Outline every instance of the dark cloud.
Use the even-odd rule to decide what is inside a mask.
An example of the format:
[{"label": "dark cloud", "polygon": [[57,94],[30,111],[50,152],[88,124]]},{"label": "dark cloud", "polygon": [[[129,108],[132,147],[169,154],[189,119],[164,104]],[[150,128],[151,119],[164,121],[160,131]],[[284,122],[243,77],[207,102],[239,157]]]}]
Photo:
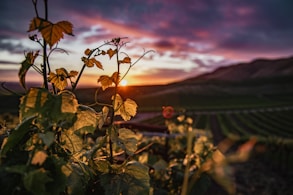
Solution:
[{"label": "dark cloud", "polygon": [[[291,20],[293,16],[293,0],[197,0],[130,0],[126,1],[116,0],[89,0],[85,1],[75,0],[61,0],[59,1],[49,1],[49,17],[52,21],[69,20],[74,24],[74,33],[77,37],[82,34],[81,42],[87,44],[117,36],[127,36],[131,38],[140,39],[146,38],[151,40],[135,45],[144,48],[155,48],[163,57],[165,51],[172,51],[171,57],[185,59],[193,54],[220,55],[228,62],[244,56],[249,62],[252,58],[291,55],[293,51],[293,24]],[[35,15],[31,1],[15,0],[13,1],[1,1],[0,24],[0,51],[6,50],[18,54],[27,48],[20,42],[5,42],[1,40],[8,40],[26,38],[26,31],[30,21]],[[199,61],[192,59],[194,66],[206,67],[210,65],[219,66],[212,61]],[[157,69],[156,73],[152,72],[153,76],[166,76],[174,74],[172,69],[168,74],[164,74],[168,69]],[[176,71],[177,75],[186,74],[184,70],[180,72]],[[41,11],[43,1],[39,1],[40,6]],[[99,26],[93,29],[92,25]],[[42,10],[39,15],[44,15]]]},{"label": "dark cloud", "polygon": [[15,44],[8,41],[9,42],[4,42],[0,40],[0,51],[8,51],[15,54],[21,54],[21,53],[23,54],[25,50],[28,50],[28,48],[23,46],[22,43],[19,42]]}]

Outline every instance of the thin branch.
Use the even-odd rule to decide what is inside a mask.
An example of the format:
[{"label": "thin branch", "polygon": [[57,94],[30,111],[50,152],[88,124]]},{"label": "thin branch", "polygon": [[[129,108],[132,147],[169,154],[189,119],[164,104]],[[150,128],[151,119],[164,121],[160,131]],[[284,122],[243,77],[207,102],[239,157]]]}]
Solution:
[{"label": "thin branch", "polygon": [[34,4],[34,9],[37,17],[39,17],[39,16],[37,8],[37,0],[32,0],[33,6]]}]

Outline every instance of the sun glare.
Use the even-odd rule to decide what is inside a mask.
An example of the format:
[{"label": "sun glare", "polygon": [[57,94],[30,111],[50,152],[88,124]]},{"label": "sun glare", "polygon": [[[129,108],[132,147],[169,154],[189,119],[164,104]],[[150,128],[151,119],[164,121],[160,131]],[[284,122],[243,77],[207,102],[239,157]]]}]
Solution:
[{"label": "sun glare", "polygon": [[123,86],[127,86],[127,80],[123,79],[122,81],[121,79],[120,85]]}]

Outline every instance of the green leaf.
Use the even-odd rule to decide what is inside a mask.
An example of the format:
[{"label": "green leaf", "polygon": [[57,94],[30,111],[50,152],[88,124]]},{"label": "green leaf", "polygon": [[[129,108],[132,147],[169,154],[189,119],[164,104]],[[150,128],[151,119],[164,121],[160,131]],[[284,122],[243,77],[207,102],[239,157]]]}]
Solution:
[{"label": "green leaf", "polygon": [[[78,106],[78,102],[75,96],[72,92],[66,91],[66,90],[57,95],[53,95],[49,93],[46,89],[40,88],[31,88],[26,95],[21,98],[20,109],[20,121],[26,118],[34,115],[38,115],[40,123],[46,124],[51,123],[58,123],[64,125],[62,126],[67,128],[71,126],[76,118],[76,114]],[[48,125],[44,125],[45,128]]]},{"label": "green leaf", "polygon": [[39,133],[38,135],[42,140],[48,147],[53,143],[55,138],[55,134],[53,132],[49,131],[45,133]]},{"label": "green leaf", "polygon": [[23,175],[24,175],[28,167],[26,166],[28,165],[15,165],[13,166],[7,166],[5,167],[5,171],[12,173],[17,173]]},{"label": "green leaf", "polygon": [[98,161],[94,161],[95,167],[95,169],[99,171],[100,172],[104,173],[108,173],[110,169],[110,165],[111,166],[109,162],[110,161],[102,160],[96,160]]},{"label": "green leaf", "polygon": [[75,134],[72,130],[67,130],[62,132],[60,139],[62,140],[60,141],[64,143],[64,145],[62,145],[62,147],[68,150],[73,154],[81,151],[83,147],[83,139],[79,136]]},{"label": "green leaf", "polygon": [[[111,195],[115,194],[120,195],[118,194],[133,195],[139,194],[144,195],[149,195],[150,185],[149,168],[136,161],[130,161],[124,165],[120,166],[116,169],[113,171],[117,174],[112,173],[102,174],[100,177],[102,186],[104,187],[106,195]],[[114,168],[113,165],[112,168]]]},{"label": "green leaf", "polygon": [[90,107],[83,105],[79,105],[77,112],[77,118],[74,124],[73,125],[70,129],[79,135],[84,135],[88,133],[93,133],[96,129],[99,121],[98,114],[95,110]]},{"label": "green leaf", "polygon": [[143,195],[149,195],[150,185],[149,168],[146,166],[136,161],[131,161],[126,164],[125,170],[124,174],[125,172],[124,178],[123,178],[127,185],[127,190],[122,194],[134,195],[138,194]]},{"label": "green leaf", "polygon": [[138,142],[136,134],[131,130],[126,128],[120,128],[118,131],[118,136],[117,141],[116,141],[119,146],[126,151],[127,154],[132,156],[137,149],[137,144]]},{"label": "green leaf", "polygon": [[49,106],[46,105],[49,100],[52,99],[52,95],[45,89],[39,88],[31,88],[25,96],[21,97],[20,102],[20,108],[19,110],[20,120],[24,120],[25,118],[33,116],[38,114],[43,115],[49,111]]},{"label": "green leaf", "polygon": [[37,116],[32,116],[28,118],[20,123],[16,128],[8,137],[6,144],[3,147],[1,151],[1,156],[5,155],[9,150],[13,148],[20,143],[20,142],[29,131],[31,131],[31,126],[32,122],[36,117]]},{"label": "green leaf", "polygon": [[23,179],[24,187],[33,194],[36,195],[41,195],[39,194],[45,195],[49,194],[46,189],[46,184],[51,181],[52,181],[52,178],[49,177],[47,172],[42,168],[40,169],[34,170],[25,175]]},{"label": "green leaf", "polygon": [[135,116],[137,111],[137,105],[135,101],[128,98],[124,101],[123,101],[122,97],[118,94],[116,94],[116,98],[114,103],[115,115],[121,115],[121,116],[125,122],[131,119],[131,117]]},{"label": "green leaf", "polygon": [[72,170],[72,171],[69,177],[68,176],[67,187],[67,193],[70,195],[76,195],[85,194],[85,191],[88,179],[86,175],[83,171],[86,167],[81,164],[79,166],[73,163],[71,164]]}]

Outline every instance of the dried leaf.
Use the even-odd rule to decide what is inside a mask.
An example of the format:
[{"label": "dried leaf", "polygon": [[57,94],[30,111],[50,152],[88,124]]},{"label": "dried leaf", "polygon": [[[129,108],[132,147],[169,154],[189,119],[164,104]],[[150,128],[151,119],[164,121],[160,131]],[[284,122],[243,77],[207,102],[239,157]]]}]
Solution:
[{"label": "dried leaf", "polygon": [[20,82],[22,86],[22,87],[26,89],[25,81],[25,77],[27,72],[32,65],[33,65],[35,60],[37,57],[39,53],[39,51],[38,51],[36,52],[35,53],[35,54],[32,52],[27,53],[26,58],[21,64],[21,67],[18,74],[19,76]]},{"label": "dried leaf", "polygon": [[107,54],[109,55],[110,59],[117,53],[117,49],[113,50],[111,49],[113,48],[111,48],[107,50]]},{"label": "dried leaf", "polygon": [[85,55],[89,56],[90,55],[92,51],[88,48],[84,51]]},{"label": "dried leaf", "polygon": [[129,57],[125,57],[124,59],[119,61],[119,63],[131,63],[131,58]]}]

